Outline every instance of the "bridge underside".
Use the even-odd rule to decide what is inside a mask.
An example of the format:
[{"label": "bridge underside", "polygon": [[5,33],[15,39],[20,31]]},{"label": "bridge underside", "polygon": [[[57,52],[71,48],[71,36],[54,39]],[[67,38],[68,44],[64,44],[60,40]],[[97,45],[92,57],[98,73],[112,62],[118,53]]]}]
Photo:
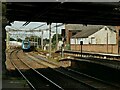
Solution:
[{"label": "bridge underside", "polygon": [[110,25],[119,26],[120,24],[120,3],[118,2],[113,2],[115,3],[109,2],[104,3],[92,2],[66,2],[62,3],[58,2],[23,2],[16,2],[12,3],[8,2],[7,4],[7,8],[6,15],[7,19],[11,22],[16,21],[24,21],[31,22],[31,21],[35,22],[39,22],[58,23],[63,23],[80,24],[89,24],[106,25]]}]

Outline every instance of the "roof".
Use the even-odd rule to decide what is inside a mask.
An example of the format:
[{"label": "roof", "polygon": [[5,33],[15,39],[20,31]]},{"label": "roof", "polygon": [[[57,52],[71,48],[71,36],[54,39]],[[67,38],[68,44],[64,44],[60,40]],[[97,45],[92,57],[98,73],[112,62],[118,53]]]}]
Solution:
[{"label": "roof", "polygon": [[74,38],[86,38],[96,32],[102,28],[104,27],[101,25],[89,25],[87,26],[83,26],[79,29],[83,30],[72,37]]},{"label": "roof", "polygon": [[116,31],[115,26],[107,26],[110,30],[115,32]]},{"label": "roof", "polygon": [[81,32],[82,28],[87,27],[82,25],[83,24],[67,24],[65,25],[66,29],[73,31],[76,30],[74,31],[79,30],[80,30]]},{"label": "roof", "polygon": [[120,25],[120,8],[119,10],[120,3],[118,2],[7,2],[6,5],[7,6],[6,10],[6,14],[7,20],[9,20],[11,22],[16,21],[39,22],[57,23],[80,24],[87,24],[104,25],[112,25],[117,26],[115,25]]},{"label": "roof", "polygon": [[[89,25],[85,27],[83,25],[81,28],[82,31],[77,33],[77,34],[71,37],[75,38],[86,38],[91,35],[98,31],[104,27],[103,25]],[[115,31],[115,27],[113,26],[107,26],[111,31]]]}]

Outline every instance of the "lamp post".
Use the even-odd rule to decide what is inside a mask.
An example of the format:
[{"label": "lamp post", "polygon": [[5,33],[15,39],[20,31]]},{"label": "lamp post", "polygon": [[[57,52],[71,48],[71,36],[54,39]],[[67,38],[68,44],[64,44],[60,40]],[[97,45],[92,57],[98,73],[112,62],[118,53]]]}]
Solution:
[{"label": "lamp post", "polygon": [[82,56],[82,49],[83,41],[80,41],[81,51],[81,58]]}]

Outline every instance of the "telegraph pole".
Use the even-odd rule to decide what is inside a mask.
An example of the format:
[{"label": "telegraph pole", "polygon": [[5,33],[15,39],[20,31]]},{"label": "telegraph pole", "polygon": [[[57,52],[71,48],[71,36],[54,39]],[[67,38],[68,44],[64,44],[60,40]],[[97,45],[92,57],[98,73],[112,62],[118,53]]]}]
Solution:
[{"label": "telegraph pole", "polygon": [[[39,47],[41,48],[40,44],[41,45],[40,41],[41,43],[41,41],[39,38]],[[41,36],[40,37],[41,39]]]},{"label": "telegraph pole", "polygon": [[41,47],[43,51],[43,29],[41,32]]},{"label": "telegraph pole", "polygon": [[51,56],[51,22],[49,25],[49,59]]},{"label": "telegraph pole", "polygon": [[34,36],[34,41],[33,39],[34,43],[34,48],[35,46],[35,32],[33,38]]},{"label": "telegraph pole", "polygon": [[38,45],[38,35],[37,38],[37,48],[39,48]]},{"label": "telegraph pole", "polygon": [[56,24],[56,50],[58,50],[58,37],[57,26],[57,22]]}]

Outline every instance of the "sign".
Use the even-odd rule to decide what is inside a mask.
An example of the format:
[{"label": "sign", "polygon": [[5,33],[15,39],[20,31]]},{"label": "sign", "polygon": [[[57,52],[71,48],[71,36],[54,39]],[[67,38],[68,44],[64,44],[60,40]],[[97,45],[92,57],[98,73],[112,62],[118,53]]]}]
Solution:
[{"label": "sign", "polygon": [[83,41],[80,41],[80,45],[83,45]]}]

